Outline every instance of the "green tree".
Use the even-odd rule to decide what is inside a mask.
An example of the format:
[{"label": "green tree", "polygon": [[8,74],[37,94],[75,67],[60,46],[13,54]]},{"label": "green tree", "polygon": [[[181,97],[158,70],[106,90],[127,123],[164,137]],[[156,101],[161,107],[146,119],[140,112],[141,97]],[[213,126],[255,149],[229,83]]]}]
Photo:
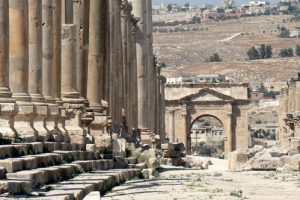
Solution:
[{"label": "green tree", "polygon": [[247,54],[250,60],[260,59],[261,57],[259,52],[255,47],[251,47],[247,52]]},{"label": "green tree", "polygon": [[167,8],[169,12],[173,9],[173,5],[172,4],[168,4]]},{"label": "green tree", "polygon": [[211,56],[210,55],[209,61],[212,62],[221,62],[222,60],[220,56],[216,53],[214,54]]},{"label": "green tree", "polygon": [[266,58],[272,58],[273,54],[273,50],[271,45],[267,45],[266,48]]},{"label": "green tree", "polygon": [[279,56],[282,57],[293,57],[294,56],[294,52],[292,48],[287,48],[289,49],[281,49],[279,53]]},{"label": "green tree", "polygon": [[261,47],[259,49],[260,54],[260,58],[265,59],[267,54],[266,49],[266,45],[265,44],[261,44]]},{"label": "green tree", "polygon": [[300,56],[300,45],[298,45],[296,46],[296,50],[295,54],[298,56]]},{"label": "green tree", "polygon": [[290,31],[285,27],[278,27],[279,33],[279,35],[278,36],[282,38],[289,38],[290,36]]}]

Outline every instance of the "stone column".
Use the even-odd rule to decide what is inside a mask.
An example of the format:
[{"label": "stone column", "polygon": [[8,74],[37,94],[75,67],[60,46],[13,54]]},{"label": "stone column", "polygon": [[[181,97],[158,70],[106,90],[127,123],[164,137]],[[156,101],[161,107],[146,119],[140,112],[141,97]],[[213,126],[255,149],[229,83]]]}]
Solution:
[{"label": "stone column", "polygon": [[94,0],[90,0],[90,7],[89,44],[88,67],[87,92],[87,97],[90,103],[90,107],[94,113],[94,121],[90,125],[90,133],[92,137],[99,137],[103,135],[105,127],[107,124],[107,118],[103,112],[102,102],[103,94],[103,86],[104,82],[103,78],[104,68],[104,59],[106,55],[105,52],[105,39],[106,31],[103,27],[107,21],[105,21],[106,17],[107,2],[103,1]]},{"label": "stone column", "polygon": [[159,120],[161,121],[160,128],[160,133],[162,142],[164,142],[165,137],[166,139],[165,116],[166,109],[165,102],[165,88],[166,78],[162,76],[161,75],[160,82],[160,99],[159,103],[160,111],[160,116]]},{"label": "stone column", "polygon": [[1,129],[0,133],[0,137],[11,138],[15,138],[16,136],[15,132],[12,130],[13,118],[15,114],[15,103],[14,105],[15,100],[10,97],[12,97],[12,93],[9,87],[9,0],[2,0],[0,3],[0,72],[1,70],[0,77],[0,109],[1,107],[0,113],[1,117],[0,118]]},{"label": "stone column", "polygon": [[283,88],[280,95],[279,108],[279,133],[278,138],[281,146],[282,145],[284,147],[290,147],[289,137],[291,137],[289,130],[289,128],[286,123],[285,119],[287,118],[288,108],[288,88]]},{"label": "stone column", "polygon": [[232,113],[228,114],[227,121],[227,127],[226,125],[227,129],[224,131],[226,131],[227,141],[225,141],[225,154],[226,158],[228,154],[229,153],[233,151],[233,140],[232,119],[232,114],[230,114]]},{"label": "stone column", "polygon": [[149,107],[148,122],[149,126],[148,126],[151,130],[152,131],[156,131],[156,117],[155,100],[156,102],[155,91],[156,86],[155,83],[156,75],[154,59],[153,52],[153,35],[152,14],[152,0],[145,0],[146,2],[146,26],[147,38],[146,36],[147,47],[148,55],[147,53],[148,65],[148,96],[148,109]]},{"label": "stone column", "polygon": [[86,144],[86,134],[87,134],[85,130],[81,128],[81,118],[82,114],[85,109],[84,104],[84,100],[80,96],[79,92],[76,89],[76,44],[76,26],[73,24],[63,24],[62,27],[62,83],[61,87],[62,93],[62,100],[64,105],[67,109],[66,112],[67,114],[65,123],[65,127],[67,131],[71,141],[71,143],[82,144]]},{"label": "stone column", "polygon": [[121,0],[109,0],[109,23],[110,35],[109,37],[110,45],[109,51],[110,49],[110,78],[109,83],[110,87],[109,102],[110,107],[109,108],[109,114],[112,119],[112,132],[116,133],[120,133],[122,121],[122,42],[120,32],[121,34],[121,19],[120,12]]},{"label": "stone column", "polygon": [[135,0],[131,0],[133,8],[133,12],[134,16],[139,18],[139,21],[137,25],[137,29],[135,37],[136,41],[136,51],[137,71],[138,93],[138,121],[139,129],[143,132],[148,132],[149,126],[148,128],[149,114],[150,112],[148,104],[148,60],[147,32],[146,1]]},{"label": "stone column", "polygon": [[42,1],[30,0],[28,1],[29,5],[29,86],[28,91],[34,105],[35,116],[33,124],[34,128],[37,132],[39,141],[48,141],[49,137],[48,131],[45,126],[45,120],[48,116],[48,106],[45,102],[45,100],[42,94],[42,78],[41,80],[42,74]]},{"label": "stone column", "polygon": [[54,96],[54,84],[53,63],[54,52],[53,41],[53,9],[52,0],[42,0],[42,9],[43,30],[42,28],[43,36],[43,46],[42,50],[43,58],[42,64],[43,62],[43,69],[42,74],[43,84],[42,86],[43,94],[47,103],[52,103],[54,104],[56,102]]},{"label": "stone column", "polygon": [[29,95],[28,94],[28,55],[29,57],[28,46],[28,0],[10,0],[9,3],[9,62],[10,69],[9,72],[10,75],[9,80],[10,86],[13,92],[13,96],[17,101],[17,114],[14,119],[14,128],[18,135],[18,136],[23,138],[27,141],[36,141],[36,131],[32,128],[32,123],[34,116],[34,108]]},{"label": "stone column", "polygon": [[132,80],[131,84],[132,86],[131,91],[132,89],[131,101],[130,99],[132,109],[133,125],[134,129],[136,129],[139,127],[138,124],[138,90],[137,71],[137,64],[136,45],[136,39],[137,25],[138,21],[135,17],[131,17],[131,32],[132,30],[130,45],[131,50],[132,54],[131,53],[130,59],[132,62],[132,76],[130,79]]},{"label": "stone column", "polygon": [[[77,1],[73,1],[73,16],[74,24],[76,25],[77,43],[76,47],[77,51],[76,55],[77,61],[77,72],[76,77],[77,81],[76,86],[77,90],[81,95],[82,96],[86,98],[87,96],[87,88],[87,68],[88,62],[89,28],[89,16],[90,0],[79,0]],[[100,38],[103,39],[103,37]]]},{"label": "stone column", "polygon": [[[51,138],[57,141],[62,141],[61,131],[58,128],[58,121],[60,113],[59,110],[59,106],[55,103],[60,100],[58,93],[57,89],[58,89],[57,85],[60,81],[60,77],[57,71],[60,67],[60,45],[57,43],[60,43],[59,36],[57,32],[59,28],[57,24],[57,18],[59,18],[59,2],[51,0],[42,0],[42,31],[43,35],[42,40],[42,56],[43,54],[42,63],[42,78],[43,82],[42,87],[42,93],[48,106],[48,110],[49,114],[45,122]],[[56,15],[54,15],[54,10],[55,12]],[[54,26],[55,21],[56,25]]]}]

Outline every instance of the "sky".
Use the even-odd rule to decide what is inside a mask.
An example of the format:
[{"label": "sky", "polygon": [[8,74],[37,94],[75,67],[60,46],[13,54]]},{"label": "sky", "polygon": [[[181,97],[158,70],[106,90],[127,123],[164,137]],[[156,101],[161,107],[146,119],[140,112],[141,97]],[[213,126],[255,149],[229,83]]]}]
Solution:
[{"label": "sky", "polygon": [[[174,3],[183,4],[187,2],[188,2],[193,5],[210,4],[217,5],[221,3],[223,1],[219,0],[153,0],[154,5],[155,4],[160,3]],[[239,5],[249,2],[249,0],[236,0],[236,3]],[[280,0],[265,0],[270,2],[272,3],[275,3],[279,1]],[[260,0],[262,1],[264,0]]]}]

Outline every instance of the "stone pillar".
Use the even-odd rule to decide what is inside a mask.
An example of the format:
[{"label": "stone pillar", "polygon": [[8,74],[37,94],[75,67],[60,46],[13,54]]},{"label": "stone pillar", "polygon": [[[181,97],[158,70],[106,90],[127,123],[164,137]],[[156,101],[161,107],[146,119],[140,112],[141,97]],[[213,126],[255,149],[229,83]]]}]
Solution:
[{"label": "stone pillar", "polygon": [[290,147],[289,137],[291,137],[291,135],[288,127],[285,120],[287,118],[288,108],[289,107],[288,102],[288,88],[283,88],[280,95],[279,108],[279,133],[278,138],[281,146],[282,145],[284,147]]},{"label": "stone pillar", "polygon": [[105,41],[104,39],[107,31],[103,28],[103,24],[105,24],[105,18],[107,6],[107,2],[103,1],[94,0],[90,0],[90,7],[89,44],[88,67],[87,92],[87,97],[90,103],[90,107],[94,112],[94,121],[90,125],[90,132],[91,136],[95,137],[99,137],[103,135],[105,126],[107,125],[107,118],[103,112],[102,102],[103,94],[103,86],[104,82],[103,78],[104,68],[105,48]]},{"label": "stone pillar", "polygon": [[148,100],[148,60],[147,32],[146,1],[135,0],[131,0],[133,8],[133,15],[139,18],[139,22],[137,24],[137,29],[135,37],[136,41],[136,51],[137,71],[138,93],[138,121],[139,129],[143,132],[147,133],[149,128],[148,125],[149,117],[150,109],[149,111]]},{"label": "stone pillar", "polygon": [[186,153],[189,154],[190,154],[190,148],[188,144],[188,137],[190,133],[189,134],[187,123],[187,110],[186,106],[183,106],[183,110],[181,111],[182,123],[182,129],[183,133],[182,131],[183,138],[182,138],[183,140],[182,141],[186,149]]},{"label": "stone pillar", "polygon": [[226,135],[225,135],[227,138],[227,140],[225,140],[225,155],[227,158],[228,153],[232,152],[234,148],[233,147],[233,140],[232,123],[232,114],[230,114],[232,113],[228,114],[227,120],[227,124],[226,128],[227,127],[225,131]]},{"label": "stone pillar", "polygon": [[164,142],[165,137],[166,139],[165,116],[166,109],[165,102],[165,88],[166,78],[162,76],[161,75],[160,82],[160,100],[159,102],[160,116],[159,120],[161,121],[160,126],[160,133],[162,142]]},{"label": "stone pillar", "polygon": [[156,86],[155,84],[156,74],[153,52],[153,35],[152,14],[152,0],[145,0],[146,2],[146,30],[147,34],[146,41],[147,45],[148,73],[148,106],[149,110],[148,119],[148,129],[149,127],[151,131],[157,131],[156,122],[156,111],[155,107],[156,103],[156,98],[155,94]]},{"label": "stone pillar", "polygon": [[12,94],[9,87],[9,30],[9,0],[2,0],[0,3],[0,72],[1,70],[0,77],[0,109],[1,107],[0,114],[0,122],[1,126],[0,137],[10,138],[14,138],[17,136],[13,130],[11,125],[13,124],[13,118],[15,114],[15,103],[14,105],[15,100],[11,98]]},{"label": "stone pillar", "polygon": [[132,83],[131,82],[132,87],[132,91],[133,91],[131,98],[131,106],[133,110],[132,111],[133,121],[134,129],[136,129],[139,127],[138,124],[138,85],[137,68],[137,64],[136,45],[136,39],[137,25],[138,21],[135,17],[131,17],[131,24],[132,32],[130,46],[132,54],[130,57],[130,59],[132,62],[132,79],[131,77]]},{"label": "stone pillar", "polygon": [[[77,51],[76,55],[77,61],[77,72],[76,77],[77,81],[76,86],[77,90],[81,95],[82,97],[86,98],[87,96],[87,76],[87,72],[88,58],[89,36],[89,16],[90,0],[79,0],[77,1],[73,1],[73,16],[74,24],[76,25],[77,43],[76,47]],[[103,37],[100,38],[103,40]],[[100,23],[99,26],[101,25]]]},{"label": "stone pillar", "polygon": [[67,114],[65,123],[65,127],[67,131],[71,141],[71,143],[82,144],[86,144],[86,134],[87,134],[85,130],[81,128],[81,118],[82,114],[85,109],[84,104],[84,100],[80,98],[80,94],[76,89],[76,44],[76,26],[72,24],[63,24],[62,27],[62,83],[61,87],[62,93],[62,100],[65,108],[67,108],[66,113]]},{"label": "stone pillar", "polygon": [[29,59],[29,86],[28,91],[34,105],[34,110],[36,115],[34,119],[33,125],[38,134],[38,141],[48,141],[49,137],[48,131],[45,126],[45,120],[48,116],[48,106],[45,102],[45,100],[42,94],[42,78],[41,80],[42,74],[42,2],[34,0],[29,0]]},{"label": "stone pillar", "polygon": [[[42,34],[43,32],[42,41],[42,78],[43,82],[42,87],[42,93],[48,106],[48,110],[49,114],[45,122],[51,138],[57,141],[62,141],[61,132],[58,128],[59,111],[59,107],[56,103],[56,101],[59,101],[58,89],[57,85],[60,81],[60,77],[57,71],[60,67],[60,46],[58,43],[59,36],[57,32],[59,28],[57,24],[57,19],[60,16],[58,12],[59,10],[59,2],[51,0],[42,0]],[[54,10],[55,12],[56,15],[54,15]],[[55,21],[56,25],[54,26]]]},{"label": "stone pillar", "polygon": [[29,95],[28,94],[28,55],[29,57],[28,46],[28,0],[10,0],[9,3],[9,62],[10,69],[9,72],[10,75],[9,80],[10,86],[13,92],[12,97],[16,99],[17,103],[17,114],[14,119],[14,128],[18,135],[18,136],[23,138],[27,141],[36,141],[36,131],[32,128],[32,123],[34,116],[34,108]]},{"label": "stone pillar", "polygon": [[109,38],[110,44],[110,78],[109,82],[110,87],[109,102],[110,107],[109,108],[109,114],[112,119],[112,132],[116,133],[120,133],[121,129],[122,119],[122,42],[120,32],[121,34],[121,15],[120,17],[121,1],[119,0],[109,0],[109,22],[110,34]]},{"label": "stone pillar", "polygon": [[131,59],[132,57],[132,48],[130,42],[132,41],[131,37],[132,37],[131,23],[130,19],[131,15],[131,10],[132,10],[131,6],[128,1],[124,1],[122,2],[121,13],[121,24],[122,40],[123,68],[122,73],[123,71],[123,106],[125,113],[126,123],[129,131],[131,131],[134,126],[133,123],[132,109],[135,108],[131,106],[131,97],[133,94],[132,85],[133,87],[133,67],[134,67]]},{"label": "stone pillar", "polygon": [[43,36],[43,46],[42,50],[43,58],[42,64],[43,62],[43,67],[42,76],[43,82],[42,86],[43,94],[47,103],[55,103],[54,92],[54,84],[53,63],[54,52],[53,43],[53,11],[52,0],[42,0],[42,4],[43,11],[42,9],[43,30],[42,28]]}]

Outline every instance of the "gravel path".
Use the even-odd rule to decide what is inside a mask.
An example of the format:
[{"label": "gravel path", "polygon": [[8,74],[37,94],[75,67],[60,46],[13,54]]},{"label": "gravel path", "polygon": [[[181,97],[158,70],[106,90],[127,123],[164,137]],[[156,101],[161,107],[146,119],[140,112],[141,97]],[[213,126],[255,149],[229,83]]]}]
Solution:
[{"label": "gravel path", "polygon": [[257,172],[257,171],[235,173],[226,171],[227,162],[224,160],[212,159],[214,165],[207,170],[183,169],[185,168],[168,167],[164,166],[164,172],[161,173],[159,178],[150,180],[134,180],[115,188],[109,193],[105,195],[102,199],[107,200],[203,200],[208,199],[229,200],[234,199],[238,200],[242,199],[261,200],[300,200],[300,173]]}]

